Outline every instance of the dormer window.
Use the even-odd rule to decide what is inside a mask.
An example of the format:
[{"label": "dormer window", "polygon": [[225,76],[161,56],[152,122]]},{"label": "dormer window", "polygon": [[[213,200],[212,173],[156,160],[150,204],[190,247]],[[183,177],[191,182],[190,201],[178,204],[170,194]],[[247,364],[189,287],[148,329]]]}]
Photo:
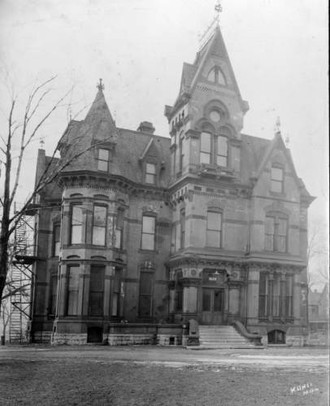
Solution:
[{"label": "dormer window", "polygon": [[284,189],[283,187],[284,179],[284,172],[283,168],[275,166],[274,165],[271,169],[271,191],[277,193],[283,193]]},{"label": "dormer window", "polygon": [[225,77],[220,68],[221,67],[215,66],[216,67],[212,68],[207,77],[208,81],[225,86],[226,84],[226,82]]},{"label": "dormer window", "polygon": [[107,149],[100,148],[98,149],[97,166],[98,170],[106,172],[108,172],[109,168],[110,155],[110,151]]},{"label": "dormer window", "polygon": [[156,165],[152,163],[146,163],[145,181],[146,183],[151,184],[155,184],[156,182]]}]

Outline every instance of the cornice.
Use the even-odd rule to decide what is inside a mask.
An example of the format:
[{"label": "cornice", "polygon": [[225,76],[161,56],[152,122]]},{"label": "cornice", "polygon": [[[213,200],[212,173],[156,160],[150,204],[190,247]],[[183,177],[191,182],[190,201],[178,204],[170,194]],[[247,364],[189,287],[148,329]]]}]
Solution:
[{"label": "cornice", "polygon": [[68,187],[73,188],[90,188],[104,190],[113,189],[131,195],[141,195],[148,199],[153,199],[168,200],[168,190],[169,189],[150,185],[138,184],[126,178],[120,176],[88,171],[75,171],[71,172],[62,173],[59,181],[62,188]]}]

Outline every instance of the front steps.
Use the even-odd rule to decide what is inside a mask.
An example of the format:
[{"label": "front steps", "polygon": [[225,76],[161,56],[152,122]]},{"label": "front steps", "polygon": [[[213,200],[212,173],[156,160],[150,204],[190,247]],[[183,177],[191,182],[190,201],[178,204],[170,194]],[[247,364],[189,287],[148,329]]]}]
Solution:
[{"label": "front steps", "polygon": [[264,348],[255,345],[246,338],[241,335],[236,331],[234,327],[230,326],[199,325],[199,336],[200,346],[192,347],[187,348],[194,349],[233,349],[256,348]]}]

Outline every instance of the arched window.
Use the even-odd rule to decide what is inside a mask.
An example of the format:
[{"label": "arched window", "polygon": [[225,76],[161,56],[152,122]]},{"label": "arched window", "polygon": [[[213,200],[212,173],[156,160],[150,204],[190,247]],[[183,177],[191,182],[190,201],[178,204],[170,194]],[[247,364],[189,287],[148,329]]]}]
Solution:
[{"label": "arched window", "polygon": [[211,162],[212,145],[211,134],[206,132],[202,132],[201,134],[200,141],[200,163],[203,164],[210,164]]},{"label": "arched window", "polygon": [[200,138],[200,164],[209,164],[224,167],[228,167],[228,137],[222,134],[215,136],[208,132],[202,132]]},{"label": "arched window", "polygon": [[210,71],[207,77],[208,81],[213,82],[217,84],[224,85],[225,87],[226,83],[225,77],[224,75],[220,68],[221,67],[215,66]]}]

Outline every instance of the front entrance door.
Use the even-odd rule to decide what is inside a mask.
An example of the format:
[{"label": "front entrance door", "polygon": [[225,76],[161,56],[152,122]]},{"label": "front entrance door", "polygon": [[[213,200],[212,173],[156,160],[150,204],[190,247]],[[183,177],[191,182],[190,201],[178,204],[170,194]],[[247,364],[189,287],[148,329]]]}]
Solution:
[{"label": "front entrance door", "polygon": [[203,287],[202,292],[202,324],[223,324],[224,299],[224,289],[217,288]]}]

